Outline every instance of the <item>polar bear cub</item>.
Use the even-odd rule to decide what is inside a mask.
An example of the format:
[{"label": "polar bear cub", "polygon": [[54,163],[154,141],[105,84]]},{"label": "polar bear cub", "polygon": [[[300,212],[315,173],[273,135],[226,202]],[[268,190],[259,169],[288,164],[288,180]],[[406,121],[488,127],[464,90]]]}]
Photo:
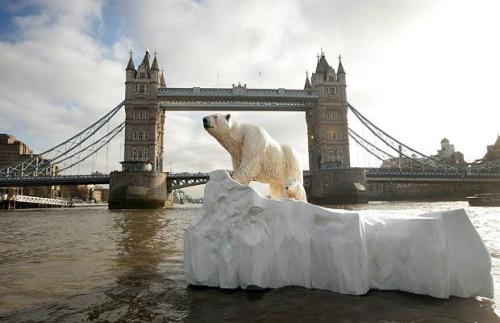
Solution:
[{"label": "polar bear cub", "polygon": [[211,135],[230,153],[233,167],[233,179],[242,184],[247,185],[254,180],[269,184],[272,198],[283,198],[288,195],[283,184],[286,178],[293,179],[302,185],[303,179],[302,169],[296,152],[291,146],[278,143],[262,128],[251,124],[241,123],[234,121],[230,114],[213,114],[203,118],[203,125],[206,131]]},{"label": "polar bear cub", "polygon": [[295,180],[289,179],[287,177],[284,184],[287,195],[287,198],[293,199],[301,201],[307,202],[307,197],[306,192],[302,184]]}]

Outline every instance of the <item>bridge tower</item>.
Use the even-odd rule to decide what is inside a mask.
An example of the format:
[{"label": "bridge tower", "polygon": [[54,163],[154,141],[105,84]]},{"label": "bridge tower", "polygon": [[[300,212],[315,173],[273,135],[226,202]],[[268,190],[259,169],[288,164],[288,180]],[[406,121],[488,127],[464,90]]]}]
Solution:
[{"label": "bridge tower", "polygon": [[305,113],[308,131],[309,165],[311,175],[308,196],[311,201],[324,203],[351,202],[355,203],[367,201],[366,184],[366,177],[363,169],[350,168],[349,137],[348,132],[346,84],[346,74],[343,67],[340,55],[337,72],[330,66],[323,52],[319,55],[315,72],[311,75],[311,82],[306,75],[305,89],[313,89],[317,91],[319,96],[318,103]]},{"label": "bridge tower", "polygon": [[162,78],[158,65],[156,53],[150,66],[150,54],[147,50],[142,61],[136,71],[131,55],[126,71],[125,109],[126,115],[124,161],[122,162],[124,169],[131,170],[137,170],[150,169],[154,171],[162,171],[163,167],[163,140],[164,112],[160,107],[156,97],[157,90],[160,86]]},{"label": "bridge tower", "polygon": [[125,132],[124,153],[121,172],[112,172],[110,180],[109,208],[140,208],[164,207],[167,196],[166,185],[166,174],[162,172],[163,168],[164,127],[165,115],[157,100],[157,91],[159,87],[165,86],[164,75],[160,72],[157,60],[156,53],[151,64],[149,50],[147,50],[139,67],[135,68],[131,52],[128,64],[126,68],[125,97]]}]

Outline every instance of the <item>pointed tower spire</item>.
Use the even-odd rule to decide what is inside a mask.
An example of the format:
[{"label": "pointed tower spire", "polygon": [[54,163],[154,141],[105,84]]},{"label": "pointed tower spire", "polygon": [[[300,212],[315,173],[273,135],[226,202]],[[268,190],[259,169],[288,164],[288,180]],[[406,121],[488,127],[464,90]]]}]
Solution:
[{"label": "pointed tower spire", "polygon": [[162,87],[166,87],[166,84],[164,76],[164,71],[162,68],[161,72],[160,81],[160,86]]},{"label": "pointed tower spire", "polygon": [[339,63],[337,71],[338,74],[345,74],[345,73],[341,60],[341,55],[339,55]]},{"label": "pointed tower spire", "polygon": [[151,70],[154,70],[159,71],[159,69],[157,61],[157,52],[155,51],[154,55],[153,64],[152,62]]},{"label": "pointed tower spire", "polygon": [[329,65],[325,57],[325,55],[323,51],[323,49],[321,49],[321,55],[319,55],[319,58],[316,69],[316,73],[322,73],[326,74],[327,70],[328,72]]},{"label": "pointed tower spire", "polygon": [[312,87],[309,79],[308,72],[307,70],[306,73],[306,79],[304,87],[304,89],[311,89]]},{"label": "pointed tower spire", "polygon": [[132,56],[133,54],[132,48],[129,53],[130,53],[130,56],[128,64],[126,68],[126,70],[136,71],[135,70],[135,68]]},{"label": "pointed tower spire", "polygon": [[141,65],[145,66],[148,69],[150,69],[150,65],[149,58],[150,58],[149,49],[147,49],[145,53],[145,55],[142,61]]}]

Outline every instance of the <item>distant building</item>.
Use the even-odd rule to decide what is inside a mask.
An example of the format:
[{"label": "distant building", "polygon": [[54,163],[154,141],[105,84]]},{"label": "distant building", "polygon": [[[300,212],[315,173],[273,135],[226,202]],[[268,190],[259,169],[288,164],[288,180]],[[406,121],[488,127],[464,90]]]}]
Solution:
[{"label": "distant building", "polygon": [[464,160],[464,155],[460,152],[455,150],[453,143],[452,145],[446,137],[441,140],[441,149],[437,151],[437,155],[431,156],[434,159],[442,163],[452,166],[460,165],[463,166],[466,164]]},{"label": "distant building", "polygon": [[403,170],[408,170],[421,169],[424,162],[422,158],[418,158],[414,153],[411,157],[412,158],[403,156],[391,158],[384,160],[381,166],[381,168],[395,168]]},{"label": "distant building", "polygon": [[421,169],[423,164],[428,165],[434,165],[438,163],[445,164],[452,166],[458,166],[456,165],[464,166],[466,165],[463,154],[459,151],[455,151],[454,145],[450,143],[448,139],[444,138],[441,141],[441,149],[437,151],[437,155],[430,156],[430,159],[418,157],[414,154],[410,157],[401,156],[387,159],[383,161],[381,168],[397,168],[402,170],[406,170]]},{"label": "distant building", "polygon": [[[21,161],[34,157],[32,149],[29,148],[28,145],[11,135],[3,133],[4,134],[0,134],[0,169],[11,166]],[[11,194],[20,194],[43,197],[53,197],[57,195],[57,187],[43,186],[37,186],[35,187],[24,187],[18,188],[12,187],[0,189],[1,192]],[[56,172],[57,168],[53,167],[46,172]]]},{"label": "distant building", "polygon": [[13,136],[8,134],[0,134],[0,168],[8,167],[22,160],[32,157],[33,153],[31,149],[23,142],[19,140]]},{"label": "distant building", "polygon": [[101,186],[97,186],[97,184],[94,188],[93,193],[93,198],[96,203],[105,202],[107,202],[108,201],[109,189]]},{"label": "distant building", "polygon": [[482,163],[495,162],[500,162],[500,136],[497,135],[497,137],[496,142],[492,145],[487,146],[487,151],[483,158],[477,161]]}]

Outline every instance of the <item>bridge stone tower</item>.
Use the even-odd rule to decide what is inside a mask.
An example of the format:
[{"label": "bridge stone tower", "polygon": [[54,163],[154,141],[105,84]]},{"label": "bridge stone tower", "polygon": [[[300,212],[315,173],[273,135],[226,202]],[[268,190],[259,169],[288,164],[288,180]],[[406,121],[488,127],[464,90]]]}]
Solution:
[{"label": "bridge stone tower", "polygon": [[157,100],[157,91],[159,87],[165,87],[164,75],[159,70],[156,53],[152,63],[150,63],[150,52],[146,51],[143,60],[136,70],[131,53],[126,69],[125,96],[125,136],[124,153],[121,172],[115,172],[111,173],[109,205],[110,208],[139,208],[160,207],[164,206],[167,197],[166,184],[166,174],[162,172],[163,168],[164,126],[165,115]]},{"label": "bridge stone tower", "polygon": [[125,170],[151,170],[161,172],[163,167],[163,140],[164,112],[160,107],[156,97],[158,88],[163,85],[164,81],[163,75],[159,70],[156,54],[150,66],[150,55],[147,50],[141,64],[135,69],[131,55],[126,71],[126,75],[125,106],[126,116],[124,160],[122,163]]},{"label": "bridge stone tower", "polygon": [[309,165],[311,176],[308,191],[309,199],[314,202],[325,203],[350,202],[357,203],[367,201],[366,180],[364,169],[350,168],[349,139],[347,114],[346,75],[339,55],[339,61],[337,72],[329,65],[323,52],[318,58],[316,70],[312,75],[311,80],[306,76],[305,89],[313,89],[317,91],[319,96],[318,103],[306,113],[306,119],[308,131]]}]

